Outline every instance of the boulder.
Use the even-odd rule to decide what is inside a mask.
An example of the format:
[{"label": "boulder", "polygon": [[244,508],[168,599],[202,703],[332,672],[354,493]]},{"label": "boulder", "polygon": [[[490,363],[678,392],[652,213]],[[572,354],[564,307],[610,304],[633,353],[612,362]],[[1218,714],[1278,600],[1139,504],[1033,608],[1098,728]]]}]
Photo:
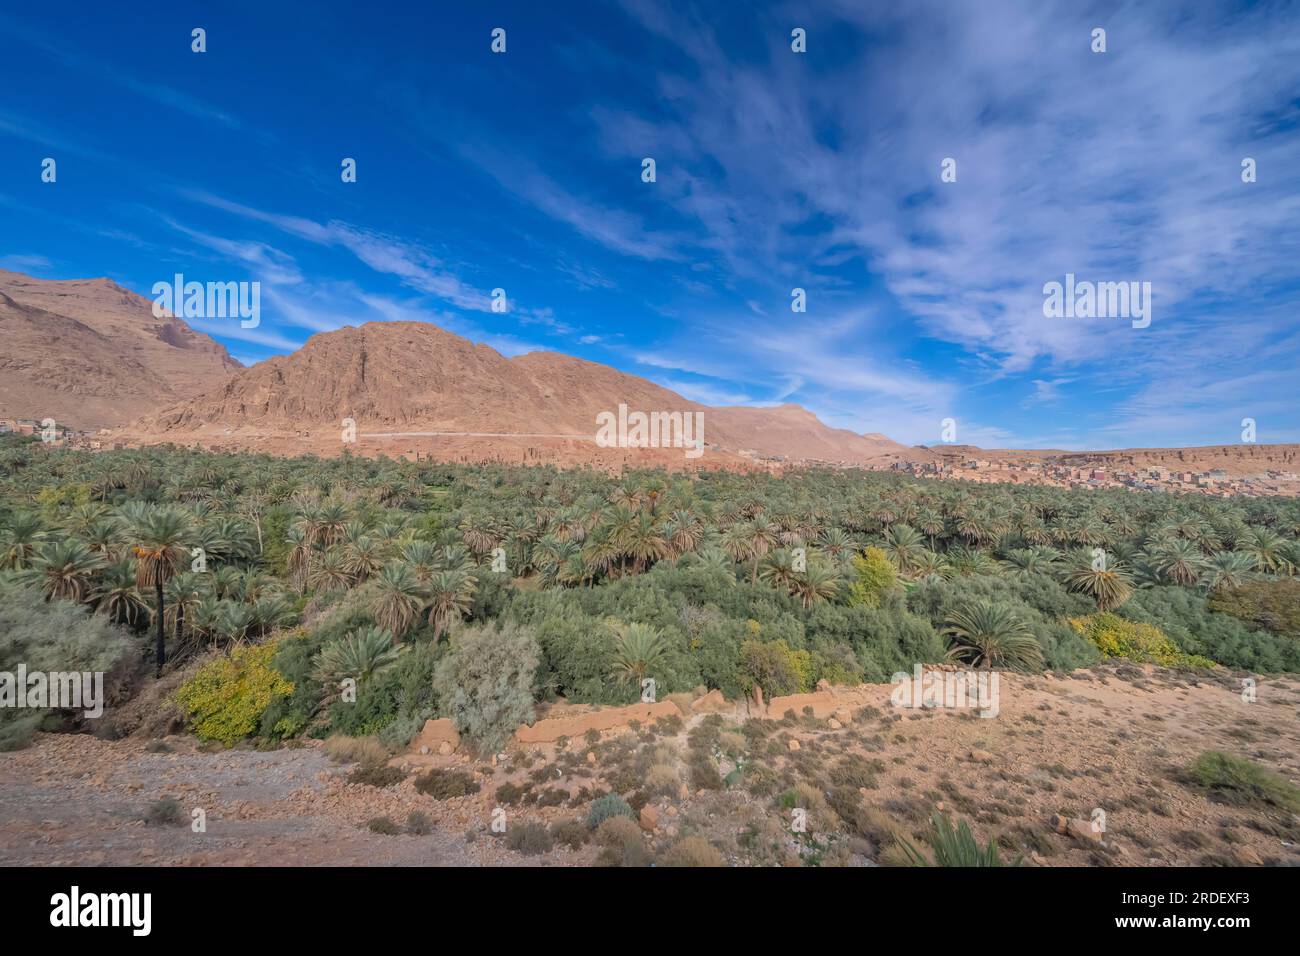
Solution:
[{"label": "boulder", "polygon": [[652,831],[657,828],[659,821],[659,813],[657,809],[650,805],[646,805],[641,809],[639,819],[641,828],[648,831]]},{"label": "boulder", "polygon": [[[460,741],[459,734],[450,718],[429,719],[411,745],[414,753],[427,754],[434,751],[445,754],[453,752],[459,747]],[[448,746],[447,750],[442,749],[444,744]]]},{"label": "boulder", "polygon": [[1069,818],[1059,814],[1053,817],[1053,826],[1056,832],[1073,838],[1079,841],[1101,843],[1105,834],[1093,828],[1090,821]]}]

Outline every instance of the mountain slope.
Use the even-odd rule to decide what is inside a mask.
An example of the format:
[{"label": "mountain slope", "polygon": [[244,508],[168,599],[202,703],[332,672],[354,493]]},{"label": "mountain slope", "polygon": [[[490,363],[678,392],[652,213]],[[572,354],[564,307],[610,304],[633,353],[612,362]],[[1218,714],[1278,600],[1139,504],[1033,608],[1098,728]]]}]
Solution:
[{"label": "mountain slope", "polygon": [[708,408],[642,378],[602,365],[554,352],[530,353],[513,358],[423,322],[370,323],[315,335],[296,352],[268,360],[239,373],[210,394],[178,404],[132,424],[125,432],[131,440],[217,443],[285,448],[286,442],[322,451],[339,451],[341,421],[355,419],[363,452],[393,432],[471,433],[403,436],[388,451],[426,452],[437,457],[470,458],[492,448],[520,451],[524,460],[589,461],[683,459],[681,449],[648,456],[636,449],[612,456],[595,445],[598,414],[626,405],[630,412],[704,413],[704,442],[729,465],[747,460],[739,454],[864,464],[909,450],[884,438],[873,439],[824,425],[811,413],[794,404],[770,408]]},{"label": "mountain slope", "polygon": [[223,347],[177,318],[154,318],[150,301],[105,279],[62,281],[41,280],[0,269],[0,418],[53,419],[86,430],[123,424],[156,409],[219,387],[241,367]]}]

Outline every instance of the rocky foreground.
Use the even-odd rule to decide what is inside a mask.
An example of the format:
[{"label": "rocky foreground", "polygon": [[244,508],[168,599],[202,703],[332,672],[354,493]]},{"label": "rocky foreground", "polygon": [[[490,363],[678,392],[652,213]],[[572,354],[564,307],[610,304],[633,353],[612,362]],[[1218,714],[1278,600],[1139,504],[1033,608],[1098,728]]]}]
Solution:
[{"label": "rocky foreground", "polygon": [[[1204,750],[1244,756],[1294,782],[1300,778],[1300,681],[1261,679],[1253,701],[1243,699],[1238,679],[1225,674],[1209,681],[1158,669],[1108,666],[1063,677],[1002,677],[999,715],[989,720],[961,711],[899,709],[891,706],[889,685],[837,690],[831,714],[785,712],[747,723],[743,705],[721,709],[682,704],[682,714],[630,725],[573,716],[583,736],[515,743],[498,759],[476,761],[460,747],[421,745],[365,771],[338,747],[315,741],[271,751],[212,749],[184,736],[107,742],[87,735],[41,735],[29,749],[0,755],[0,865],[579,865],[617,860],[578,828],[596,795],[614,790],[633,804],[647,861],[689,836],[701,836],[735,865],[872,865],[890,831],[921,834],[935,809],[969,821],[980,840],[997,839],[1007,860],[1018,856],[1028,865],[1272,865],[1300,863],[1300,821],[1291,813],[1266,804],[1232,803],[1188,779],[1187,769]],[[569,821],[567,842],[511,839],[510,829]],[[790,826],[790,803],[809,809],[806,833]],[[707,749],[718,776],[697,769]],[[1103,810],[1104,830],[1088,825]]]}]

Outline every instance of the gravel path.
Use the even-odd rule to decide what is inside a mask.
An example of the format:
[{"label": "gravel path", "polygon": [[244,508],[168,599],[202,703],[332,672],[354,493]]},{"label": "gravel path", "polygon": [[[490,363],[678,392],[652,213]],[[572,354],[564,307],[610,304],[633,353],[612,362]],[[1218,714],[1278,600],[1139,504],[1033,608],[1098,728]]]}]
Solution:
[{"label": "gravel path", "polygon": [[[183,738],[169,738],[170,753],[150,753],[134,743],[100,741],[85,735],[41,735],[30,749],[0,755],[0,865],[338,865],[361,864],[431,866],[476,864],[481,861],[464,839],[464,829],[437,829],[425,836],[381,836],[364,829],[364,820],[389,810],[384,792],[345,783],[348,768],[334,765],[316,748],[206,753]],[[185,816],[175,825],[148,825],[142,820],[151,805],[165,795],[177,799]],[[192,832],[191,813],[197,807],[206,813],[206,832]]]}]

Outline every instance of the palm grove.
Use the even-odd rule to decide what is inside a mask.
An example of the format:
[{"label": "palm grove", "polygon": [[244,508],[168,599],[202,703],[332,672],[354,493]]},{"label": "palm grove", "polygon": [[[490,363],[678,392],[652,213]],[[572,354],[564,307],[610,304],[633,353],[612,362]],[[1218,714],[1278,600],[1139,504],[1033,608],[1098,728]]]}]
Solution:
[{"label": "palm grove", "polygon": [[[721,473],[687,476],[647,471],[615,477],[588,470],[444,465],[352,457],[287,459],[175,449],[86,453],[10,438],[0,445],[0,587],[11,625],[0,639],[0,670],[41,651],[70,670],[91,661],[106,672],[184,676],[174,697],[198,734],[218,740],[377,733],[391,747],[403,746],[430,716],[448,716],[483,746],[497,747],[540,699],[621,704],[638,698],[642,678],[653,677],[660,694],[706,686],[735,697],[759,687],[769,696],[807,690],[820,682],[886,681],[917,663],[948,659],[976,667],[1070,670],[1111,656],[1184,668],[1223,667],[1252,672],[1300,671],[1300,503],[1284,499],[1244,499],[938,483],[879,473],[821,470],[779,476]],[[17,745],[32,728],[7,718],[0,745]]]}]

